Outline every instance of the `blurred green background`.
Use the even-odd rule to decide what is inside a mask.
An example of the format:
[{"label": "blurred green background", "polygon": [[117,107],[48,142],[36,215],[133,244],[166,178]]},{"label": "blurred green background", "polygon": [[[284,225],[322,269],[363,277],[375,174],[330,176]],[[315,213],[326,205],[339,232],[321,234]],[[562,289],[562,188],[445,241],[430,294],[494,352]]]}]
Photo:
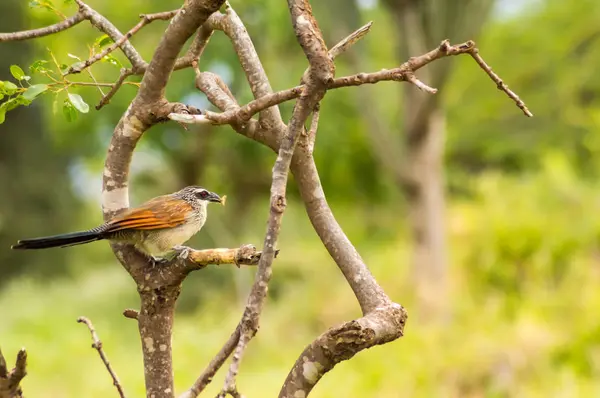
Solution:
[{"label": "blurred green background", "polygon": [[[403,138],[416,101],[429,101],[412,86],[395,83],[330,91],[323,102],[315,155],[333,212],[387,293],[410,312],[405,338],[361,353],[326,375],[313,392],[314,397],[600,397],[600,219],[596,216],[600,195],[600,74],[600,2],[593,0],[561,1],[557,0],[427,1],[430,10],[417,9],[418,24],[425,34],[421,44],[430,49],[446,37],[454,43],[475,38],[485,59],[536,115],[526,119],[467,55],[441,60],[418,74],[425,82],[440,88],[432,106],[445,118],[445,139],[440,154],[444,170],[440,182],[446,197],[442,216],[432,220],[446,240],[432,277],[423,279],[415,268],[431,266],[414,260],[420,236],[410,227],[414,193],[398,180],[398,168],[382,150],[397,145],[401,155],[410,151]],[[48,92],[29,106],[10,111],[0,131],[0,346],[11,363],[21,345],[29,350],[29,373],[22,384],[28,397],[115,396],[114,388],[96,353],[90,347],[89,331],[74,321],[82,314],[92,319],[128,394],[143,396],[143,370],[136,324],[121,315],[122,309],[139,306],[134,284],[104,243],[38,252],[14,252],[8,249],[17,239],[92,227],[101,222],[100,197],[103,160],[113,127],[135,94],[136,87],[125,85],[106,108],[80,115],[71,123],[54,110],[55,97]],[[189,243],[195,247],[235,247],[242,243],[261,244],[265,230],[273,153],[226,128],[191,127],[188,132],[172,122],[147,131],[133,159],[132,203],[197,183],[229,196],[228,207],[213,207],[206,227]],[[360,316],[359,308],[344,279],[314,233],[292,182],[271,288],[260,331],[243,361],[238,386],[248,397],[274,397],[301,349],[326,328]],[[177,393],[188,387],[238,323],[255,270],[222,266],[199,271],[186,280],[176,315],[174,354]],[[412,51],[415,36],[401,23],[407,14],[400,0],[313,1],[324,36],[330,45],[369,20],[375,21],[370,35],[336,61],[338,76],[396,66]],[[296,85],[307,63],[296,42],[284,1],[231,1],[245,22],[276,91]],[[28,42],[0,44],[0,80],[12,80],[8,66],[18,64],[26,71],[35,60],[49,59],[49,48],[60,63],[74,63],[68,53],[84,59],[100,34],[85,21],[64,33]],[[252,97],[227,38],[216,32],[201,61],[201,69],[220,73],[242,104]],[[125,32],[137,22],[137,15],[177,8],[181,1],[92,0],[88,3]],[[0,32],[44,26],[59,21],[57,13],[26,1],[0,1]],[[177,71],[168,85],[168,99],[205,107],[209,104],[194,88],[192,71]],[[157,20],[131,40],[148,61],[166,24]],[[118,77],[118,68],[106,61],[91,68],[96,80],[109,83]],[[92,106],[101,99],[97,88],[73,88]],[[71,15],[75,6],[55,0],[56,11]],[[225,374],[221,370],[207,393],[214,397]],[[424,300],[422,285],[433,282],[436,287]],[[281,107],[288,118],[293,103]],[[71,80],[90,81],[87,73]],[[32,83],[45,81],[33,73]]]}]

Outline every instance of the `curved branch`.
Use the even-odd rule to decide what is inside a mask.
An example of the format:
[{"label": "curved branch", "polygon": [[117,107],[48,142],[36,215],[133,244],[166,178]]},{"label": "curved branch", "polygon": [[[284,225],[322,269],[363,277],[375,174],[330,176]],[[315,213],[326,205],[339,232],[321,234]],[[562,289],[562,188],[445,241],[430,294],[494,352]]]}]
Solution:
[{"label": "curved branch", "polygon": [[60,32],[69,28],[85,20],[87,16],[82,12],[80,11],[72,16],[67,18],[62,21],[52,25],[41,28],[17,32],[4,33],[0,33],[0,43],[3,42],[25,40],[42,37]]}]

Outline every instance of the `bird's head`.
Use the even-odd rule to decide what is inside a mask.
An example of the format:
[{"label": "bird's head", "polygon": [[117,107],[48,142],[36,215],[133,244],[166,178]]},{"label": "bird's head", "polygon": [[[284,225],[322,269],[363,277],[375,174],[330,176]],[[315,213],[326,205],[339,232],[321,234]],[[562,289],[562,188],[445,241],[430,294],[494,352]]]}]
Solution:
[{"label": "bird's head", "polygon": [[211,202],[225,204],[225,196],[222,197],[215,193],[198,186],[188,186],[178,192],[181,197],[193,203],[197,203],[205,206]]}]

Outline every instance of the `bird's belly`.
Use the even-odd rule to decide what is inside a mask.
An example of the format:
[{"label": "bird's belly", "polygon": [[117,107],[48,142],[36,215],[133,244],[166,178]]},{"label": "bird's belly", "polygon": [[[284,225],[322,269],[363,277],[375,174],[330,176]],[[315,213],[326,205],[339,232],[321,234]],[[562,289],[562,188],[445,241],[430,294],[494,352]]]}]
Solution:
[{"label": "bird's belly", "polygon": [[173,247],[181,245],[188,240],[199,231],[203,223],[193,222],[189,222],[181,226],[148,233],[143,241],[141,249],[150,255],[160,257],[172,251]]}]

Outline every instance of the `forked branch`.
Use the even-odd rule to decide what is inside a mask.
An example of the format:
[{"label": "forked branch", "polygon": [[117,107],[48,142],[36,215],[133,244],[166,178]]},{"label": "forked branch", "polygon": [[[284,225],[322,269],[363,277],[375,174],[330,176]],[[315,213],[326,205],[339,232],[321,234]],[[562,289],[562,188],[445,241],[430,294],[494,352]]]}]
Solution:
[{"label": "forked branch", "polygon": [[104,352],[102,343],[98,336],[92,323],[88,318],[84,317],[79,317],[77,320],[78,323],[84,323],[88,328],[90,332],[93,343],[92,344],[92,348],[96,349],[102,361],[110,375],[113,381],[113,384],[116,388],[121,398],[125,398],[125,394],[121,384],[117,375]]}]

